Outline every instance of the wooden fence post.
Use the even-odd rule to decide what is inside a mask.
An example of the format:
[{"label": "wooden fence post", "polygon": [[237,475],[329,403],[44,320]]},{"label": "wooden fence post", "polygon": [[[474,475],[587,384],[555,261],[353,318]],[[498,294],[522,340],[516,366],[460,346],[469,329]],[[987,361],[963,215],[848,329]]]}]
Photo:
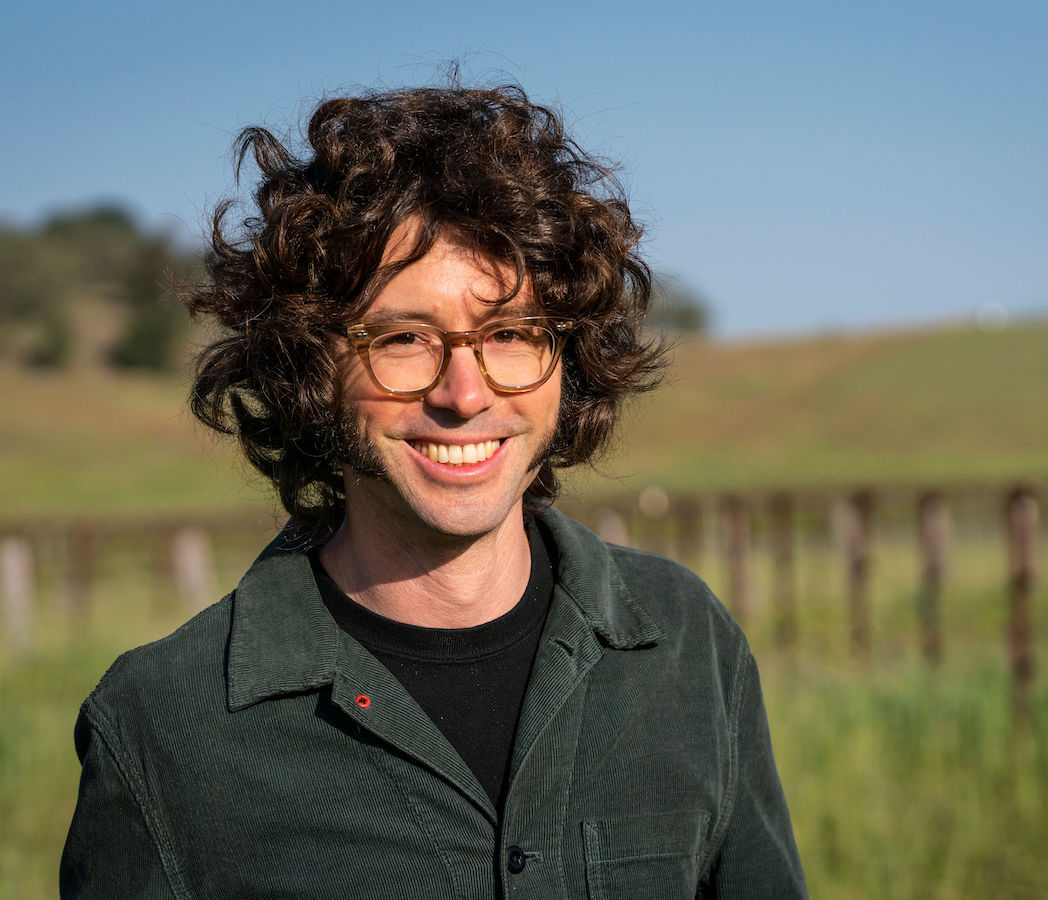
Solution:
[{"label": "wooden fence post", "polygon": [[3,630],[4,640],[11,652],[17,655],[27,649],[31,642],[33,597],[34,593],[32,556],[29,543],[23,538],[11,536],[0,541],[0,602],[3,612]]},{"label": "wooden fence post", "polygon": [[177,590],[182,601],[192,611],[199,611],[218,600],[212,548],[207,534],[201,528],[187,527],[175,533],[172,542],[172,561]]},{"label": "wooden fence post", "polygon": [[1009,551],[1008,593],[1009,609],[1007,640],[1012,672],[1012,696],[1013,722],[1018,729],[1028,725],[1030,717],[1030,697],[1034,669],[1031,606],[1031,598],[1035,575],[1035,555],[1039,513],[1037,501],[1029,488],[1017,487],[1008,495],[1007,514]]},{"label": "wooden fence post", "polygon": [[66,555],[65,566],[64,604],[68,612],[74,616],[80,616],[86,612],[90,597],[95,568],[95,560],[98,538],[96,527],[86,523],[72,526],[67,530],[65,538]]},{"label": "wooden fence post", "polygon": [[173,568],[172,535],[166,528],[154,527],[149,530],[148,554],[151,579],[151,601],[154,614],[171,607],[173,590],[175,578]]},{"label": "wooden fence post", "polygon": [[596,510],[593,514],[593,530],[606,542],[622,546],[629,546],[630,538],[628,526],[626,521],[619,511],[611,507],[603,507]]},{"label": "wooden fence post", "polygon": [[933,665],[939,664],[942,652],[940,603],[949,534],[949,509],[942,494],[937,491],[927,491],[918,498],[918,535],[921,559],[921,576],[917,599],[917,614],[919,626],[919,643],[922,654],[926,661]]},{"label": "wooden fence post", "polygon": [[863,660],[868,660],[871,652],[871,621],[869,591],[871,544],[871,531],[874,500],[871,490],[863,489],[854,492],[850,497],[846,508],[848,513],[845,537],[845,547],[850,615],[850,644],[853,655]]},{"label": "wooden fence post", "polygon": [[702,552],[703,535],[702,507],[696,496],[686,495],[675,499],[671,509],[676,522],[676,559],[686,565],[697,567],[699,557]]},{"label": "wooden fence post", "polygon": [[748,568],[750,551],[749,526],[749,516],[745,501],[740,496],[732,494],[724,497],[721,504],[722,550],[727,571],[728,597],[728,605],[737,620],[744,625],[750,610],[751,600]]},{"label": "wooden fence post", "polygon": [[770,544],[773,568],[772,592],[776,618],[775,627],[776,641],[783,646],[793,645],[797,636],[795,573],[795,520],[794,501],[792,495],[782,492],[772,496],[769,503]]},{"label": "wooden fence post", "polygon": [[665,555],[670,551],[668,530],[670,523],[668,516],[670,505],[670,498],[664,489],[657,485],[649,485],[642,490],[637,500],[637,507],[641,516],[641,526],[644,533],[641,538],[641,546],[651,552]]}]

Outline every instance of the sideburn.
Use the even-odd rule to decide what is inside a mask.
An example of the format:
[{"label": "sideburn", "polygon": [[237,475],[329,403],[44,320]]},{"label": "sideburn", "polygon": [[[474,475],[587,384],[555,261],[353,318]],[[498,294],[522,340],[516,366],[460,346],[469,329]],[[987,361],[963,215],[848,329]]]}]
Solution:
[{"label": "sideburn", "polygon": [[347,410],[343,416],[331,426],[332,430],[331,450],[336,460],[356,472],[362,477],[372,478],[388,483],[391,479],[374,446],[362,433],[356,416]]}]

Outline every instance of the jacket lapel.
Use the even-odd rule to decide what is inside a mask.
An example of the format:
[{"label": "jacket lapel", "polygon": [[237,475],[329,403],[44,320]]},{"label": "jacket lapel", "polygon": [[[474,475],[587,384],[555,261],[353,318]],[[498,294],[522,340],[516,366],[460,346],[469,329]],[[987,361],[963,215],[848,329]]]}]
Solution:
[{"label": "jacket lapel", "polygon": [[294,530],[290,524],[263,552],[242,579],[234,595],[227,672],[227,706],[233,713],[274,696],[321,689],[330,685],[332,702],[358,725],[403,752],[454,785],[494,823],[495,811],[482,786],[441,732],[396,679],[372,654],[339,628],[323,603],[307,556],[294,546]]}]

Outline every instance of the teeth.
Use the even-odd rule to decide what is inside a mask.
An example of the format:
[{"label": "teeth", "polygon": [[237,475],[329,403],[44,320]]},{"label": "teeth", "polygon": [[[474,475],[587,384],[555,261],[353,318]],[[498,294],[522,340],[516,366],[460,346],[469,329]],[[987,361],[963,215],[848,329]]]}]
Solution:
[{"label": "teeth", "polygon": [[474,464],[492,457],[502,441],[496,439],[472,444],[461,445],[412,442],[414,448],[428,457],[431,461],[453,465]]}]

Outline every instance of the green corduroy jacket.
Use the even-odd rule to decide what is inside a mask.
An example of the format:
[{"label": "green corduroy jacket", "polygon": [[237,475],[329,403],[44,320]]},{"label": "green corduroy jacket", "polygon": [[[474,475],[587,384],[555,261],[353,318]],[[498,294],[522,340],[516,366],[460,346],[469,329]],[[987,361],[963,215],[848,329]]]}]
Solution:
[{"label": "green corduroy jacket", "polygon": [[74,740],[83,766],[79,798],[62,860],[61,889],[64,898],[492,898],[805,897],[804,880],[771,748],[756,667],[742,632],[698,577],[664,558],[608,544],[552,509],[543,514],[559,556],[553,600],[522,709],[501,818],[469,769],[393,675],[333,622],[320,597],[307,558],[279,537],[262,553],[233,592],[170,636],[121,656],[84,703]]}]

